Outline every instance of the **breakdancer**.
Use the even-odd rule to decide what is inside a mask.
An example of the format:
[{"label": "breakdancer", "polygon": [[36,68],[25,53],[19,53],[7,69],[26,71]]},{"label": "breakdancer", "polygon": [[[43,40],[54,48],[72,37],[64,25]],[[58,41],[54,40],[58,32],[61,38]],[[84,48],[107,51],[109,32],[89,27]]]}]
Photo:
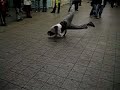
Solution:
[{"label": "breakdancer", "polygon": [[87,29],[89,25],[90,26],[95,27],[95,26],[92,22],[86,23],[88,24],[79,25],[75,25],[71,23],[73,19],[75,11],[75,6],[74,3],[71,7],[70,11],[69,11],[67,16],[59,23],[51,27],[50,31],[47,32],[48,35],[54,37],[62,37],[66,35],[67,31],[67,29]]}]

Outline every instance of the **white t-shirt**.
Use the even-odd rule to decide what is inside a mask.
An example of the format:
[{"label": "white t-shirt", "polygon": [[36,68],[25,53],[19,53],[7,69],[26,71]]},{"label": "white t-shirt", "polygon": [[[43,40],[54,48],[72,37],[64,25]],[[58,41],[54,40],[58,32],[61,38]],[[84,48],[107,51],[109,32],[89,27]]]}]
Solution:
[{"label": "white t-shirt", "polygon": [[55,25],[51,27],[51,31],[55,33],[55,31],[54,27],[57,26],[58,26],[58,36],[62,37],[63,36],[65,32],[63,32],[61,31],[62,27],[62,25],[58,23],[58,24]]}]

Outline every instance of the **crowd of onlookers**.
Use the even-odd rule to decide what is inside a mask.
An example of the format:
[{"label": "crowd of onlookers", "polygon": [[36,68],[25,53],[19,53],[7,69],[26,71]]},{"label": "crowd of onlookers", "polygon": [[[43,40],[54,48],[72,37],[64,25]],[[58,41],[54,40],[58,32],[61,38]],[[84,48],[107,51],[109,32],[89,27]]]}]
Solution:
[{"label": "crowd of onlookers", "polygon": [[[31,13],[32,7],[31,9],[32,1],[33,0],[13,0],[13,6],[16,12],[16,20],[18,21],[23,20],[23,15],[22,17],[23,13],[25,13],[27,19],[28,18],[32,18]],[[0,0],[0,18],[1,22],[0,25],[2,26],[6,26],[7,25],[6,22],[6,17],[9,16],[10,16],[8,12],[9,10],[8,4],[8,0]],[[46,12],[47,10],[47,0],[42,0],[43,3],[41,4],[43,4],[42,7],[43,10],[41,11]],[[35,0],[35,3],[39,5],[38,6],[36,5],[34,5],[38,7],[36,7],[36,11],[39,11],[40,9],[40,4],[39,6],[41,0]]]},{"label": "crowd of onlookers", "polygon": [[[31,9],[32,1],[33,0],[13,0],[13,4],[16,14],[16,20],[19,21],[23,20],[23,13],[25,13],[27,19],[28,18],[32,18],[31,13],[32,7]],[[104,8],[107,2],[109,2],[110,3],[112,8],[115,7],[116,7],[120,6],[120,0],[90,0],[92,8],[91,12],[90,13],[91,18],[93,16],[97,18],[101,18],[101,15]],[[0,18],[1,22],[0,25],[2,26],[6,26],[6,16],[10,16],[8,12],[9,10],[8,0],[0,0]],[[51,13],[55,13],[56,12],[56,8],[57,10],[58,8],[57,13],[60,13],[61,1],[62,0],[55,0],[54,6],[52,11],[51,12]],[[75,4],[75,10],[78,11],[78,6],[82,6],[81,5],[82,0],[70,0],[70,5]],[[35,9],[36,13],[38,10],[39,12],[41,8],[40,5],[41,0],[35,0]],[[47,12],[47,0],[42,0],[42,12]]]}]

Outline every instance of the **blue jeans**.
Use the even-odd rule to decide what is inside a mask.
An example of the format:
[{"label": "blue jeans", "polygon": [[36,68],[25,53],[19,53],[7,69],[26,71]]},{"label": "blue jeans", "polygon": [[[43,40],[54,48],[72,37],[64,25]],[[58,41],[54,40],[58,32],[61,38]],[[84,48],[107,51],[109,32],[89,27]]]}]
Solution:
[{"label": "blue jeans", "polygon": [[93,16],[97,16],[97,6],[98,5],[94,4],[92,5],[92,9],[90,13],[90,17],[92,14]]},{"label": "blue jeans", "polygon": [[101,17],[104,7],[103,5],[99,5],[98,8],[97,12],[97,16]]}]

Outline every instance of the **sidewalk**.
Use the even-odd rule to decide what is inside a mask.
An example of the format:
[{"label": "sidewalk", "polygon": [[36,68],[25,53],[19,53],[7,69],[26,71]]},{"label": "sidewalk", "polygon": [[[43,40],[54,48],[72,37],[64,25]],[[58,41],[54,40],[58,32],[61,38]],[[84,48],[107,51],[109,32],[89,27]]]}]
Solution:
[{"label": "sidewalk", "polygon": [[89,17],[89,13],[91,8],[88,2],[84,2],[80,8],[79,6],[79,11],[75,15],[73,23],[78,24],[87,23],[85,22],[93,21],[97,27],[80,30],[68,30],[66,38],[56,40],[48,38],[47,33],[51,26],[59,22],[64,18],[68,11],[69,5],[66,5],[61,8],[61,14],[51,14],[49,9],[47,13],[33,13],[33,18],[29,19],[25,19],[20,22],[15,22],[9,23],[7,27],[0,27],[0,32],[1,30],[0,37],[0,90],[120,90],[120,29],[120,22],[119,18],[120,12],[120,8],[112,8],[108,5],[104,10],[103,15],[101,19],[95,19]]}]

